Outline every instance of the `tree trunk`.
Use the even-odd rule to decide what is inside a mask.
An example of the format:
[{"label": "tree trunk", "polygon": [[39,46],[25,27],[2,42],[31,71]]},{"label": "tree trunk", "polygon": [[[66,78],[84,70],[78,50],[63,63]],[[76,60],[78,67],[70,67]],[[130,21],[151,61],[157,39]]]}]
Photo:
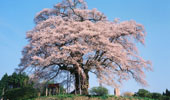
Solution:
[{"label": "tree trunk", "polygon": [[88,94],[89,80],[89,75],[88,74],[89,70],[85,69],[84,68],[83,70],[85,74],[86,78],[82,78],[84,77],[82,75],[78,73],[78,71],[77,67],[82,67],[83,68],[83,53],[82,53],[78,51],[74,51],[76,52],[71,52],[71,56],[73,57],[77,57],[80,58],[76,61],[81,65],[76,67],[75,68],[74,72],[75,78],[75,92],[74,90],[75,94],[89,95]]},{"label": "tree trunk", "polygon": [[46,86],[46,96],[48,96],[48,88]]},{"label": "tree trunk", "polygon": [[86,76],[86,77],[84,80],[81,74],[80,76],[78,73],[75,73],[75,94],[89,95],[88,94],[89,81],[89,77],[88,73],[89,71],[88,70],[84,70],[84,72]]},{"label": "tree trunk", "polygon": [[79,74],[77,73],[75,73],[75,92],[74,90],[75,94],[80,94],[80,90],[79,86],[80,86]]},{"label": "tree trunk", "polygon": [[90,71],[86,70],[83,72],[85,72],[86,78],[84,79],[82,78],[81,82],[82,94],[84,95],[88,95],[89,81],[89,77],[88,72]]}]

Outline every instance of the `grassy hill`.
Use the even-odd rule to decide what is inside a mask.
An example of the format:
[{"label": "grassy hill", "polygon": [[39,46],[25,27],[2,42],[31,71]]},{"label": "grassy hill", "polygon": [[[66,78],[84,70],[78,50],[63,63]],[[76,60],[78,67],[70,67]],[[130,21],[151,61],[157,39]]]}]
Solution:
[{"label": "grassy hill", "polygon": [[34,99],[37,100],[152,100],[154,99],[145,98],[131,97],[118,97],[110,95],[111,96],[89,96],[75,95],[57,95],[55,96],[41,97]]}]

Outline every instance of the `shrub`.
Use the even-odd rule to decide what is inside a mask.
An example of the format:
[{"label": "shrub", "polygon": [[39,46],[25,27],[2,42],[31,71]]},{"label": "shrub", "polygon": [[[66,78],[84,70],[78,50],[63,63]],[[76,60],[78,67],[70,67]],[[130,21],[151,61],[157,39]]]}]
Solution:
[{"label": "shrub", "polygon": [[146,97],[151,98],[152,97],[151,93],[147,90],[143,89],[139,89],[137,93],[134,94],[134,96],[142,97]]},{"label": "shrub", "polygon": [[124,91],[123,96],[130,97],[131,97],[135,94],[134,93],[130,92],[125,92]]},{"label": "shrub", "polygon": [[6,91],[4,95],[4,99],[7,100],[5,99],[14,100],[25,100],[37,97],[37,93],[38,94],[36,90],[34,88],[30,87],[24,87],[22,88],[17,88]]},{"label": "shrub", "polygon": [[66,89],[62,86],[59,87],[60,94],[62,94],[66,93]]},{"label": "shrub", "polygon": [[159,99],[160,100],[162,96],[160,93],[151,93],[152,99]]},{"label": "shrub", "polygon": [[164,96],[160,96],[162,97],[158,100],[170,100],[170,97],[166,96],[162,95]]},{"label": "shrub", "polygon": [[104,87],[98,86],[100,87],[95,87],[91,88],[89,92],[90,92],[90,96],[91,95],[103,96],[108,95],[108,89]]}]

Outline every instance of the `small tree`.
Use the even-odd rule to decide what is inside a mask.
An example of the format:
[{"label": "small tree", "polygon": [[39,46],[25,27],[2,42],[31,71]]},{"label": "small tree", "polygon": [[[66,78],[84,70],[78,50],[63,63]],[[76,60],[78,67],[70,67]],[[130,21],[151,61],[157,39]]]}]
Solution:
[{"label": "small tree", "polygon": [[108,89],[104,87],[100,86],[99,87],[95,87],[91,88],[89,92],[90,92],[90,95],[94,95],[101,96],[108,95]]},{"label": "small tree", "polygon": [[134,96],[142,97],[146,97],[151,98],[151,93],[147,90],[143,89],[139,89],[137,93],[134,94]]}]

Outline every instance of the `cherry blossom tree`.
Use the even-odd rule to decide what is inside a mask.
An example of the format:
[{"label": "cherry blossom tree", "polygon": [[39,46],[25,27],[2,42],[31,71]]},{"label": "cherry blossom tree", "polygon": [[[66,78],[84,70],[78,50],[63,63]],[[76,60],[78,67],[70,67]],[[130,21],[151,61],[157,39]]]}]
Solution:
[{"label": "cherry blossom tree", "polygon": [[88,10],[86,3],[82,0],[63,0],[62,2],[57,4],[51,9],[44,9],[37,14],[34,19],[36,26],[32,30],[27,32],[27,38],[29,42],[24,48],[22,53],[23,55],[19,69],[21,71],[27,71],[32,72],[33,76],[45,79],[59,79],[66,80],[67,73],[71,76],[69,84],[73,84],[75,87],[75,92],[84,94],[88,94],[89,80],[89,72],[94,73],[98,79],[100,83],[101,83],[115,87],[121,86],[123,80],[129,80],[131,77],[143,85],[148,84],[145,80],[145,70],[151,70],[151,66],[150,62],[145,60],[139,56],[138,50],[136,46],[136,43],[144,44],[144,40],[146,33],[143,25],[139,24],[132,20],[130,21],[126,21],[120,22],[117,18],[113,21],[109,21],[105,15],[96,9]]}]

